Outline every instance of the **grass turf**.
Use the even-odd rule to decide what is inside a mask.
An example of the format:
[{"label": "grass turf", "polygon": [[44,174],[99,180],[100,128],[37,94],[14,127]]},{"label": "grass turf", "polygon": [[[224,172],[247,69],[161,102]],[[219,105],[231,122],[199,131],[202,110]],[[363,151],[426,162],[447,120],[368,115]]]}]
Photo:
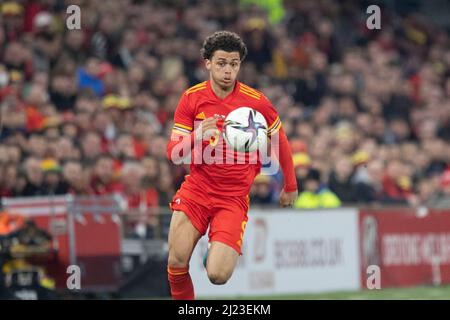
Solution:
[{"label": "grass turf", "polygon": [[450,300],[450,286],[442,286],[438,287],[424,287],[402,288],[389,288],[377,290],[373,290],[353,291],[349,292],[345,291],[337,292],[310,294],[286,295],[260,296],[249,296],[241,297],[223,298],[219,297],[215,298],[209,297],[201,297],[204,299],[222,299],[237,300],[241,299],[248,300],[315,300],[319,299],[332,300],[381,300],[385,299],[390,300],[407,300],[414,299],[437,300]]}]

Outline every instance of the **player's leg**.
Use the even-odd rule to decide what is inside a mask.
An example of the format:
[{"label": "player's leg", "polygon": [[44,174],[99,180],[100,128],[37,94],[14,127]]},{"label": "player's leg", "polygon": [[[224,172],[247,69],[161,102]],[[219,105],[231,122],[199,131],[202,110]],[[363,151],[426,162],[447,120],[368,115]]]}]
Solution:
[{"label": "player's leg", "polygon": [[212,241],[211,246],[208,253],[207,264],[207,273],[208,277],[212,283],[218,285],[225,284],[230,278],[234,270],[237,263],[239,257],[239,253],[233,248],[221,242],[217,241]]},{"label": "player's leg", "polygon": [[248,219],[247,215],[248,207],[248,202],[247,197],[228,197],[215,199],[215,209],[212,217],[210,226],[209,239],[211,246],[208,253],[206,269],[210,281],[214,284],[225,284],[230,278],[236,266],[241,250],[244,232]]},{"label": "player's leg", "polygon": [[172,267],[186,267],[188,264],[194,248],[201,236],[200,232],[195,228],[185,213],[181,211],[174,211],[172,215],[169,232],[168,243],[169,248],[168,265]]},{"label": "player's leg", "polygon": [[205,234],[209,224],[210,219],[208,213],[210,204],[208,203],[209,199],[204,193],[194,190],[187,185],[183,184],[174,197],[170,205],[173,213],[169,231],[169,237],[168,242],[169,246],[168,269],[168,275],[171,288],[171,294],[174,299],[194,299],[194,288],[189,273],[189,263],[193,251],[199,239]]},{"label": "player's leg", "polygon": [[181,211],[173,211],[169,232],[168,243],[169,248],[168,263],[168,275],[172,297],[176,299],[190,300],[194,299],[194,290],[191,278],[189,272],[189,262],[193,251],[197,243],[201,236],[200,232],[195,228],[185,213]]}]

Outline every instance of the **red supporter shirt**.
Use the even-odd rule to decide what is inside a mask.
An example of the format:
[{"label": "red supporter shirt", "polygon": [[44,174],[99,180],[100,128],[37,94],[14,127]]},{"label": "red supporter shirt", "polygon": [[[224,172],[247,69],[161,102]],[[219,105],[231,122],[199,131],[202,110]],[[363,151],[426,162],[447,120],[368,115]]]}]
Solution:
[{"label": "red supporter shirt", "polygon": [[385,194],[394,199],[403,199],[405,200],[412,195],[412,191],[409,189],[404,189],[399,186],[393,179],[386,175],[383,178],[382,182],[383,186],[383,190]]},{"label": "red supporter shirt", "polygon": [[158,195],[157,191],[153,188],[148,188],[150,189],[143,190],[142,192],[135,194],[124,194],[127,199],[129,209],[138,209],[142,207],[146,208],[144,209],[156,207],[158,206]]},{"label": "red supporter shirt", "polygon": [[[260,92],[237,81],[232,92],[222,100],[216,96],[208,80],[190,88],[183,93],[174,115],[174,127],[172,131],[172,138],[177,135],[186,136],[190,135],[203,119],[217,115],[224,119],[232,111],[240,107],[249,107],[258,111],[265,117],[268,127],[268,134],[272,135],[281,128],[281,122],[276,110],[268,99]],[[240,164],[219,163],[205,164],[203,160],[201,164],[190,163],[190,175],[186,176],[186,182],[190,185],[212,194],[231,196],[242,196],[248,194],[255,176],[260,172],[261,162]],[[218,140],[217,145],[225,147],[222,134],[216,136]],[[217,122],[218,130],[222,131],[223,119]],[[211,143],[207,141],[202,142],[202,150]],[[231,155],[224,152],[224,158]],[[234,152],[233,157],[238,156]]]},{"label": "red supporter shirt", "polygon": [[91,194],[100,195],[108,195],[116,193],[122,193],[123,189],[123,185],[120,183],[116,181],[112,181],[106,184],[102,183],[99,178],[95,177],[94,177],[91,182],[90,186],[91,190]]}]

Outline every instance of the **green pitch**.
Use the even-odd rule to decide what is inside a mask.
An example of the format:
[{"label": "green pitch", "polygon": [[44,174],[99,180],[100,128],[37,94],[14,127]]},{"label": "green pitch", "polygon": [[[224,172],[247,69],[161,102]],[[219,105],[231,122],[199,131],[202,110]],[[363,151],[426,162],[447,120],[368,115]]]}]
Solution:
[{"label": "green pitch", "polygon": [[[285,295],[271,296],[262,296],[236,297],[229,299],[232,300],[240,299],[259,300],[314,300],[318,299],[333,300],[377,300],[381,299],[396,300],[421,299],[432,300],[450,300],[450,286],[441,286],[439,287],[425,287],[403,288],[389,288],[377,290],[366,290],[354,292],[336,292],[316,294]],[[205,299],[214,299],[209,297]]]}]

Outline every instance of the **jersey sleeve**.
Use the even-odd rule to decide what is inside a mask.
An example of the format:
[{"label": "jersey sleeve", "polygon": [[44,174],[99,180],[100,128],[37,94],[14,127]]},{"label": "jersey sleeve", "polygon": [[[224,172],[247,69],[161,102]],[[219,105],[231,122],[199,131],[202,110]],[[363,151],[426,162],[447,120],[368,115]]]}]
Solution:
[{"label": "jersey sleeve", "polygon": [[281,121],[277,112],[275,108],[269,100],[263,94],[262,99],[262,104],[261,111],[265,118],[268,126],[267,133],[270,136],[274,134],[280,130],[281,126]]},{"label": "jersey sleeve", "polygon": [[178,135],[185,136],[190,135],[193,130],[194,126],[194,114],[192,106],[189,106],[188,95],[184,92],[181,98],[175,111],[174,118],[174,125],[172,129],[172,135]]},{"label": "jersey sleeve", "polygon": [[293,163],[292,152],[289,143],[282,127],[281,121],[277,111],[270,101],[263,95],[262,98],[262,106],[261,111],[266,119],[268,125],[268,129],[267,133],[269,137],[278,134],[279,132],[278,139],[275,139],[275,148],[279,150],[276,156],[282,170],[284,179],[284,192],[293,192],[297,190],[297,183]]}]

